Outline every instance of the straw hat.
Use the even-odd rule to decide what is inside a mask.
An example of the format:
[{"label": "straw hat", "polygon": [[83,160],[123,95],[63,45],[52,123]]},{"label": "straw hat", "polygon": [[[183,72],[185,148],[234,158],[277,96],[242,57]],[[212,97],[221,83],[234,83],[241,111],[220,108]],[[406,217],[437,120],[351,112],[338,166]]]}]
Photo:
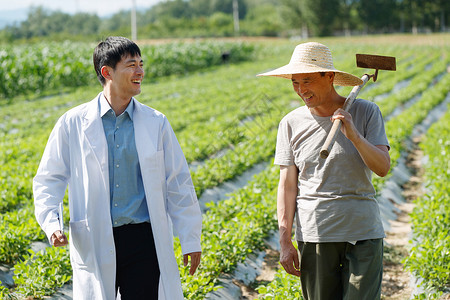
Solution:
[{"label": "straw hat", "polygon": [[289,64],[268,72],[259,74],[256,76],[272,76],[290,79],[292,78],[292,74],[311,73],[322,72],[335,72],[334,84],[342,86],[355,86],[360,85],[363,83],[361,79],[351,74],[335,69],[333,63],[331,52],[329,48],[322,44],[315,42],[310,42],[297,45],[293,53]]}]

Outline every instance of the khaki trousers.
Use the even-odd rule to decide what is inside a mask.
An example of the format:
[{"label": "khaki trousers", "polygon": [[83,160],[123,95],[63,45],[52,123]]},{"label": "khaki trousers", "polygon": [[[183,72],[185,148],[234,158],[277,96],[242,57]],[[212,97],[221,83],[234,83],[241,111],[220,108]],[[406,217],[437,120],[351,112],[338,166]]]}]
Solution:
[{"label": "khaki trousers", "polygon": [[371,240],[358,241],[355,245],[346,242],[332,243],[310,243],[298,242],[300,254],[300,258],[301,282],[303,297],[308,300],[373,300],[380,299],[381,295],[381,288],[383,264],[383,239],[373,239]]}]

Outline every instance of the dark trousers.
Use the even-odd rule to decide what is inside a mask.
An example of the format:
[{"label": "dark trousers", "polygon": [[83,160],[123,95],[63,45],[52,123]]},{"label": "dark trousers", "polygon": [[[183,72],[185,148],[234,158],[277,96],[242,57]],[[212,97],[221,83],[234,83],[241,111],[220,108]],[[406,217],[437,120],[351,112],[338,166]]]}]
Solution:
[{"label": "dark trousers", "polygon": [[145,221],[145,223],[125,225],[113,228],[113,232],[116,251],[116,295],[119,290],[122,300],[149,299],[158,299],[158,291],[160,272],[151,225]]},{"label": "dark trousers", "polygon": [[358,241],[355,246],[347,242],[339,243],[308,243],[298,242],[300,253],[300,261],[302,293],[305,299],[320,300],[373,300],[380,299],[381,295],[383,248],[383,239],[373,239],[371,240]]}]

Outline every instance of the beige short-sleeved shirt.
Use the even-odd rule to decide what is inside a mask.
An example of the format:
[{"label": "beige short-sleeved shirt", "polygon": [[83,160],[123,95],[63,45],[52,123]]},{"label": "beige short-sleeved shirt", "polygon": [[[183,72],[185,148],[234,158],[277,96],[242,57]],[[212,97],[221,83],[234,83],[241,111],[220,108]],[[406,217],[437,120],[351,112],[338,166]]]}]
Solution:
[{"label": "beige short-sleeved shirt", "polygon": [[[296,165],[299,170],[296,223],[296,240],[307,242],[344,242],[380,238],[385,237],[378,205],[375,197],[375,191],[371,182],[372,171],[365,165],[353,144],[340,131],[328,158],[324,159],[319,157],[320,148],[323,144],[332,125],[329,117],[319,117],[311,113],[307,107],[302,106],[287,114],[279,124],[275,160],[276,165]],[[366,100],[356,99],[349,111],[358,130],[372,145],[384,145],[389,146],[384,127],[382,115],[377,105]]]}]

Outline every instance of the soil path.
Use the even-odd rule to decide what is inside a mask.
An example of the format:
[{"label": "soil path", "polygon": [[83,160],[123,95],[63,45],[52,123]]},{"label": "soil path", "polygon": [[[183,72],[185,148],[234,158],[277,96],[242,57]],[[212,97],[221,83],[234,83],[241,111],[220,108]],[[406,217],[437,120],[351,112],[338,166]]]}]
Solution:
[{"label": "soil path", "polygon": [[411,213],[414,207],[412,201],[423,193],[422,186],[423,180],[422,175],[423,171],[421,167],[422,152],[417,145],[420,140],[416,139],[413,144],[413,148],[408,156],[406,164],[412,175],[409,181],[403,187],[402,196],[405,198],[406,202],[400,205],[395,205],[399,210],[396,220],[390,221],[390,230],[386,232],[384,266],[382,288],[382,299],[388,299],[397,300],[410,299],[413,289],[411,285],[411,276],[404,268],[402,261],[409,253],[410,246],[409,241],[411,238],[411,226],[409,214]]}]

